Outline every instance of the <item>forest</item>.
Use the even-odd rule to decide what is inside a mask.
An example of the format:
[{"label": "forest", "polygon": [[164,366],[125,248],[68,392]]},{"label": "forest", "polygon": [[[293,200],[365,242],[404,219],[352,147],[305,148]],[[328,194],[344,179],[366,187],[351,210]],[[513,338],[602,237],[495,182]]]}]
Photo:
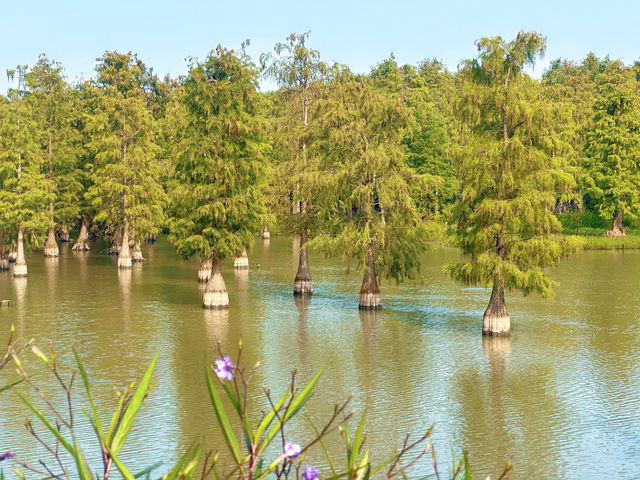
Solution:
[{"label": "forest", "polygon": [[[464,261],[444,267],[447,273],[464,284],[493,287],[483,321],[484,335],[509,335],[510,325],[504,290],[552,296],[554,285],[546,270],[579,248],[640,248],[640,236],[634,235],[640,209],[640,65],[588,54],[582,60],[556,59],[538,80],[527,72],[545,54],[546,38],[537,32],[521,32],[512,40],[489,36],[476,41],[475,54],[451,73],[435,58],[413,65],[399,65],[393,55],[374,66],[368,74],[356,74],[344,65],[327,63],[309,44],[309,33],[292,34],[258,59],[249,59],[243,43],[236,51],[219,46],[202,59],[190,58],[184,75],[161,78],[133,52],[108,51],[98,58],[93,78],[72,84],[66,80],[63,64],[42,54],[31,68],[22,64],[6,72],[13,87],[0,100],[0,268],[7,270],[12,260],[14,276],[27,276],[27,252],[32,255],[58,256],[60,242],[73,241],[73,251],[88,250],[94,237],[108,238],[119,269],[144,260],[143,245],[163,231],[182,258],[199,257],[198,278],[205,283],[204,308],[226,308],[229,301],[220,267],[222,260],[233,259],[235,268],[248,267],[247,251],[257,236],[275,234],[300,237],[299,267],[292,284],[294,295],[312,295],[314,287],[308,248],[325,255],[352,259],[363,274],[358,306],[363,309],[381,309],[380,279],[398,281],[419,276],[420,254],[437,241],[459,246]],[[278,90],[264,92],[258,87],[264,78],[277,83]]]}]

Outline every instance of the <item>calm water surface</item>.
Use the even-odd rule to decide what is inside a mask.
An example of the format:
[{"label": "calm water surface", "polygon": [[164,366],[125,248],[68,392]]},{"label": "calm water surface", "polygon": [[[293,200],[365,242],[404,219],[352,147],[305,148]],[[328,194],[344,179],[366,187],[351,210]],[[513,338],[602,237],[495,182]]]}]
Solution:
[{"label": "calm water surface", "polygon": [[[143,408],[122,456],[137,470],[163,459],[167,468],[194,440],[203,439],[210,448],[222,445],[203,379],[204,360],[214,358],[217,342],[232,353],[242,337],[247,362],[262,362],[253,384],[270,386],[275,393],[284,390],[292,368],[297,367],[301,381],[308,380],[320,367],[326,367],[318,389],[309,404],[309,418],[300,417],[289,432],[290,438],[301,443],[310,438],[309,420],[319,424],[331,414],[332,406],[353,391],[355,409],[367,412],[367,441],[375,460],[382,461],[398,447],[407,432],[417,434],[434,424],[433,440],[444,470],[450,465],[451,452],[468,449],[476,478],[491,473],[494,479],[509,457],[515,464],[510,478],[640,478],[640,301],[639,290],[640,252],[585,252],[577,254],[552,272],[559,285],[554,302],[512,294],[507,297],[514,331],[510,339],[483,339],[480,334],[481,316],[490,295],[486,289],[461,287],[443,276],[442,265],[459,258],[455,249],[438,249],[424,256],[423,283],[382,284],[384,310],[377,313],[358,312],[357,299],[360,277],[340,263],[310,256],[316,294],[310,301],[295,300],[290,292],[297,263],[297,242],[280,238],[257,242],[250,254],[250,272],[234,272],[228,260],[223,267],[231,304],[228,313],[200,309],[201,291],[196,280],[196,261],[182,261],[162,236],[157,244],[143,249],[148,262],[124,273],[116,270],[115,259],[103,254],[106,245],[97,244],[90,253],[74,253],[63,243],[59,260],[45,260],[38,252],[28,255],[29,277],[16,280],[7,272],[0,273],[0,297],[11,299],[12,306],[0,310],[0,338],[7,336],[12,322],[22,339],[32,338],[43,347],[52,339],[65,367],[71,367],[71,349],[76,348],[91,374],[94,393],[105,415],[115,403],[114,392],[141,374],[155,352],[159,352],[156,387]],[[0,424],[0,451],[11,450],[30,462],[45,455],[23,427],[26,412],[14,392],[4,392]],[[77,420],[81,436],[90,438],[90,427],[78,409]],[[10,367],[0,372],[0,385],[13,378]],[[309,453],[308,462],[322,464],[320,451]],[[432,473],[426,463],[417,467],[417,473]]]}]

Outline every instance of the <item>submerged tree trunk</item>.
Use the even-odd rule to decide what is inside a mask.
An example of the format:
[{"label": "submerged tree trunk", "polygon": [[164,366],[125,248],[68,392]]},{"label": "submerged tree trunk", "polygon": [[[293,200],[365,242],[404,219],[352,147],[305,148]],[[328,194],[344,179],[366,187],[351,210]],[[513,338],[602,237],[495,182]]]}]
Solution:
[{"label": "submerged tree trunk", "polygon": [[294,295],[313,295],[313,283],[309,272],[307,250],[306,246],[307,238],[307,231],[306,227],[303,227],[301,232],[300,243],[299,266],[294,281]]},{"label": "submerged tree trunk", "polygon": [[70,242],[69,231],[67,226],[66,225],[62,225],[59,230],[58,232],[59,240],[62,242],[66,242],[64,243]]},{"label": "submerged tree trunk", "polygon": [[261,238],[264,239],[270,239],[270,233],[267,225],[262,230],[261,234]]},{"label": "submerged tree trunk", "polygon": [[206,286],[203,298],[203,308],[214,309],[226,309],[229,305],[228,292],[223,278],[221,272],[221,263],[219,258],[214,253],[212,260],[212,272]]},{"label": "submerged tree trunk", "polygon": [[249,267],[249,263],[246,249],[243,249],[241,253],[237,255],[235,259],[234,260],[233,267],[236,269],[248,269]]},{"label": "submerged tree trunk", "polygon": [[18,229],[18,237],[17,252],[13,274],[16,277],[27,276],[27,266],[25,257],[24,252],[24,239],[22,227]]},{"label": "submerged tree trunk", "polygon": [[144,262],[145,260],[142,254],[141,245],[140,243],[137,239],[134,244],[132,255],[132,262]]},{"label": "submerged tree trunk", "polygon": [[0,232],[0,271],[8,270],[9,268],[8,252],[5,246],[4,238],[4,234]]},{"label": "submerged tree trunk", "polygon": [[623,217],[623,213],[616,213],[613,218],[611,230],[608,231],[604,234],[608,237],[621,237],[626,236],[625,229],[622,224]]},{"label": "submerged tree trunk", "polygon": [[118,260],[118,268],[131,268],[132,262],[130,251],[129,243],[128,224],[126,217],[122,231],[122,242],[120,248]]},{"label": "submerged tree trunk", "polygon": [[359,295],[359,309],[368,310],[378,310],[382,308],[381,304],[380,293],[375,270],[375,264],[373,252],[373,247],[369,247],[368,256],[367,267],[365,271],[362,284]]},{"label": "submerged tree trunk", "polygon": [[87,219],[84,216],[82,219],[82,225],[76,242],[72,248],[72,250],[77,251],[86,251],[90,250],[89,242],[88,225]]},{"label": "submerged tree trunk", "polygon": [[149,234],[145,236],[144,240],[148,243],[155,243],[157,240],[157,235],[155,234]]},{"label": "submerged tree trunk", "polygon": [[206,259],[201,259],[200,265],[198,271],[198,282],[206,282],[210,279],[212,272],[212,261],[210,257]]},{"label": "submerged tree trunk", "polygon": [[496,336],[510,336],[510,315],[507,309],[504,297],[504,287],[502,281],[494,280],[490,301],[484,313],[482,331],[483,335]]},{"label": "submerged tree trunk", "polygon": [[55,257],[59,256],[59,248],[56,241],[55,232],[55,228],[51,227],[48,231],[47,236],[44,247],[44,257]]}]

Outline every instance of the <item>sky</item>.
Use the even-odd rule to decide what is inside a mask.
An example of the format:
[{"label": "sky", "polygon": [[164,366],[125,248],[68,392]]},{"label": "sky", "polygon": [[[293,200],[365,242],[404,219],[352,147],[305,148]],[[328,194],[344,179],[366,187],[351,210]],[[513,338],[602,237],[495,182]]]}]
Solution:
[{"label": "sky", "polygon": [[168,0],[32,0],[28,2],[0,0],[0,92],[5,93],[8,85],[4,71],[19,64],[34,65],[40,53],[63,63],[69,82],[92,77],[97,57],[109,50],[132,51],[158,74],[176,76],[187,72],[185,57],[202,58],[219,44],[229,48],[238,48],[243,40],[250,39],[248,51],[257,62],[260,53],[270,51],[290,33],[310,31],[308,46],[319,51],[323,59],[347,64],[354,72],[365,73],[392,53],[400,64],[415,64],[427,58],[441,59],[449,70],[455,71],[460,61],[476,54],[474,42],[481,37],[499,35],[510,40],[521,30],[535,30],[547,37],[547,53],[532,74],[539,77],[552,59],[562,58],[580,61],[590,51],[601,57],[607,55],[631,63],[640,57],[640,29],[636,27],[640,14],[640,3],[631,0],[583,1],[466,1],[351,0],[208,1]]}]

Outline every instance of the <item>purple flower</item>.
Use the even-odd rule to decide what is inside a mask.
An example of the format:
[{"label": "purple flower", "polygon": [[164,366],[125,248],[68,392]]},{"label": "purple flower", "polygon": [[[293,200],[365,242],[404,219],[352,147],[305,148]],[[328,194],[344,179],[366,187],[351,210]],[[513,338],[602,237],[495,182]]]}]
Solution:
[{"label": "purple flower", "polygon": [[318,470],[314,468],[309,465],[306,465],[303,475],[304,480],[316,480],[319,478],[318,474]]},{"label": "purple flower", "polygon": [[235,367],[234,365],[228,356],[224,356],[223,359],[215,359],[215,372],[218,377],[222,380],[232,380]]},{"label": "purple flower", "polygon": [[286,444],[285,442],[284,450],[283,454],[285,458],[293,458],[299,456],[301,452],[301,448],[300,445],[291,442],[287,442]]},{"label": "purple flower", "polygon": [[0,461],[6,460],[15,457],[15,453],[13,453],[8,451],[0,455]]}]

